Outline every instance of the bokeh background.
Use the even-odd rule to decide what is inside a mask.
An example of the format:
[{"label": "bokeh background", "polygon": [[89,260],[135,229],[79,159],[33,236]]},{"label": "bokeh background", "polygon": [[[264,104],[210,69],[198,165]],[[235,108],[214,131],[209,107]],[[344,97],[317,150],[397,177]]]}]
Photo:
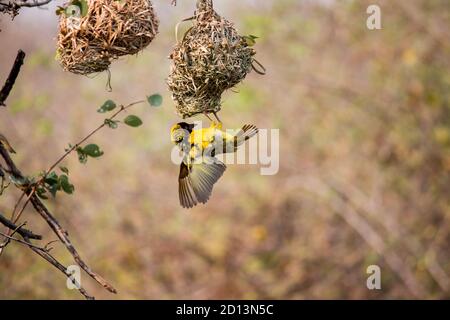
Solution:
[{"label": "bokeh background", "polygon": [[[227,127],[236,128],[247,122],[260,128],[280,128],[280,172],[274,176],[261,176],[258,166],[230,166],[207,205],[186,211],[179,207],[177,195],[177,167],[170,160],[171,147],[168,130],[178,120],[164,82],[170,65],[168,56],[174,44],[174,24],[193,14],[194,0],[180,0],[177,7],[171,7],[168,0],[156,0],[155,5],[161,20],[160,35],[142,54],[115,62],[111,67],[113,92],[106,91],[107,74],[90,78],[64,73],[54,59],[57,22],[54,10],[57,1],[47,9],[24,9],[13,22],[8,16],[0,16],[0,76],[4,80],[20,47],[27,53],[26,63],[6,107],[0,110],[0,129],[19,153],[13,157],[25,174],[34,175],[45,169],[61,155],[68,143],[77,141],[104,120],[95,110],[108,98],[125,104],[158,92],[165,97],[162,108],[138,106],[132,111],[146,122],[142,128],[105,129],[90,141],[101,146],[106,155],[81,166],[75,154],[65,162],[77,191],[73,196],[61,195],[46,202],[70,234],[73,241],[88,264],[115,285],[120,294],[110,295],[85,275],[82,283],[96,298],[109,299],[331,299],[450,298],[450,59],[450,12],[447,0],[357,1],[255,0],[215,1],[217,11],[235,22],[241,33],[258,35],[257,57],[269,70],[264,78],[253,72],[237,90],[226,94],[221,117]],[[82,299],[76,291],[67,290],[64,277],[27,248],[13,243],[0,256],[0,299]],[[383,30],[369,31],[366,27],[366,8],[375,2],[382,8]],[[366,267],[379,264],[382,274],[382,290],[369,291],[366,287]],[[23,214],[28,226],[53,241],[55,237],[31,209]],[[9,215],[20,193],[10,188],[0,199],[0,211]],[[54,254],[66,264],[73,264],[62,245],[55,244]]]}]

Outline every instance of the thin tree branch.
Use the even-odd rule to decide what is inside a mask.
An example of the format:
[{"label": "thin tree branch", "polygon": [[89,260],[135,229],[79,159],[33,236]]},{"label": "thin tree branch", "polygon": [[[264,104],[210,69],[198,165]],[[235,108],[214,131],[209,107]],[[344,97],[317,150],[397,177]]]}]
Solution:
[{"label": "thin tree branch", "polygon": [[38,7],[43,6],[50,3],[53,0],[43,0],[39,1],[35,0],[31,1],[23,0],[25,1],[18,1],[17,5],[20,7],[27,7],[29,8],[34,7]]},{"label": "thin tree branch", "polygon": [[[30,246],[41,249],[43,249],[35,245],[27,243],[24,241],[20,239],[15,238],[12,236],[5,234],[1,232],[0,231],[0,236],[1,236],[7,239],[8,242],[11,241],[13,241]],[[5,247],[4,246],[8,243],[5,244],[0,245],[0,249]],[[17,233],[19,233],[18,230]]]},{"label": "thin tree branch", "polygon": [[10,221],[6,218],[0,213],[0,223],[4,225],[6,227],[11,230],[14,230],[23,237],[26,237],[30,239],[42,240],[42,236],[40,235],[35,234],[31,231],[15,225],[14,223]]},{"label": "thin tree branch", "polygon": [[[35,187],[33,187],[30,194],[28,195],[26,200],[24,204],[16,217],[11,219],[15,222],[13,223],[17,223],[20,218],[22,214],[25,210],[27,206],[30,202],[30,200],[33,193],[34,195],[35,189]],[[27,194],[24,191],[23,195]]]},{"label": "thin tree branch", "polygon": [[63,265],[46,250],[42,248],[38,248],[32,245],[32,244],[28,238],[24,238],[24,240],[30,249],[40,256],[60,271],[71,280],[74,285],[83,296],[88,300],[95,300],[95,297],[91,296],[87,292],[76,280],[68,271],[66,267]]},{"label": "thin tree branch", "polygon": [[10,183],[9,182],[5,184],[5,173],[3,168],[0,163],[0,196],[2,196],[5,190],[9,187]]},{"label": "thin tree branch", "polygon": [[[30,200],[34,208],[48,224],[54,232],[66,247],[73,257],[74,259],[85,272],[110,292],[117,293],[116,289],[100,276],[91,270],[80,256],[68,237],[68,233],[64,230],[42,202],[34,193],[34,188],[31,190],[29,186],[25,186],[25,191],[30,198]],[[16,179],[24,179],[20,171],[2,145],[0,145],[0,154],[8,166],[8,172],[14,173]]]},{"label": "thin tree branch", "polygon": [[[117,292],[112,285],[111,285],[99,275],[92,271],[82,259],[68,237],[67,233],[42,202],[35,194],[35,185],[20,185],[16,184],[17,187],[24,191],[33,205],[34,208],[48,224],[53,231],[63,243],[72,255],[74,259],[83,270],[110,292],[115,293]],[[35,247],[30,241],[30,237],[22,235],[19,231],[22,227],[16,227],[15,230],[23,237],[29,248],[46,260],[67,276],[72,279],[73,283],[79,288],[80,293],[88,299],[93,299],[93,297],[87,294],[85,290],[75,282],[65,267],[60,263],[44,249]],[[20,67],[23,63],[25,55],[22,50],[20,50],[9,76],[1,92],[1,104],[5,101],[9,95],[14,85],[16,79],[20,71]],[[2,166],[2,173],[6,171],[14,180],[27,181],[10,156],[3,143],[0,143],[0,156],[4,161],[7,166]],[[3,221],[11,226],[15,224],[5,218]],[[18,240],[8,235],[4,235],[7,239],[16,241]],[[127,109],[122,106],[118,113]],[[21,212],[22,213],[28,202],[26,202]],[[66,154],[60,161],[67,156]],[[127,108],[133,105],[132,103]],[[55,166],[59,163],[58,161]]]},{"label": "thin tree branch", "polygon": [[19,50],[12,68],[8,77],[3,87],[0,92],[0,106],[5,106],[5,102],[11,91],[14,85],[24,61],[26,54],[21,50]]},{"label": "thin tree branch", "polygon": [[18,221],[15,219],[15,215],[20,204],[25,196],[25,193],[22,193],[15,205],[13,211],[11,215],[11,220],[14,221]]},{"label": "thin tree branch", "polygon": [[117,293],[116,289],[103,278],[99,275],[91,270],[88,266],[82,259],[68,237],[68,233],[62,228],[57,220],[53,216],[37,196],[34,194],[31,198],[31,202],[35,209],[48,224],[61,241],[77,263],[85,272],[100,284],[106,289],[112,293]]},{"label": "thin tree branch", "polygon": [[[64,160],[69,155],[73,152],[96,133],[106,126],[106,122],[104,122],[72,147],[62,156],[46,171],[46,175],[30,188],[30,186],[24,186],[23,189],[25,194],[27,194],[27,199],[16,219],[17,220],[25,209],[30,200],[35,209],[47,223],[73,257],[74,259],[85,272],[110,292],[117,293],[116,289],[102,277],[90,269],[88,265],[83,260],[71,242],[66,231],[61,227],[59,223],[36,195],[36,187],[44,181],[46,176]],[[0,153],[9,167],[8,171],[14,175],[18,179],[23,179],[22,175],[3,146],[0,146]],[[143,101],[138,101],[125,106],[121,106],[119,110],[112,115],[108,120],[112,121],[121,113],[136,105],[145,102]]]},{"label": "thin tree branch", "polygon": [[0,155],[4,160],[6,164],[6,167],[3,167],[3,169],[6,173],[10,174],[13,178],[18,179],[24,178],[21,172],[16,166],[9,154],[2,144],[0,144]]}]

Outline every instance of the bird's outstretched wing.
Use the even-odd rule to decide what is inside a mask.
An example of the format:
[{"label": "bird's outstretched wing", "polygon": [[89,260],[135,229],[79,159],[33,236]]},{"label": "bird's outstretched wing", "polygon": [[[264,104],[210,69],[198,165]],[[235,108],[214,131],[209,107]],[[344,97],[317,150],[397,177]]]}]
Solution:
[{"label": "bird's outstretched wing", "polygon": [[240,131],[236,134],[235,139],[235,146],[238,147],[254,136],[258,134],[258,130],[259,131],[257,127],[253,125],[244,125]]},{"label": "bird's outstretched wing", "polygon": [[229,134],[224,134],[223,137],[222,147],[217,147],[214,155],[221,153],[232,153],[237,151],[239,147],[254,136],[258,134],[259,130],[256,126],[252,125],[245,125],[234,136]]},{"label": "bird's outstretched wing", "polygon": [[185,208],[192,208],[199,203],[205,204],[210,198],[214,185],[221,177],[226,170],[226,165],[217,160],[212,163],[202,162],[203,163],[187,165],[183,162],[180,167],[179,184],[179,197],[181,206]]}]

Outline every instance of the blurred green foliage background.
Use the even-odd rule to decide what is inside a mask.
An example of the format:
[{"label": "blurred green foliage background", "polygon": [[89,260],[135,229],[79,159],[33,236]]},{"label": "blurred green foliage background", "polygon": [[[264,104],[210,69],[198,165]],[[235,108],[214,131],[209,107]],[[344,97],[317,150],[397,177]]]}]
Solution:
[{"label": "blurred green foliage background", "polygon": [[[0,78],[5,79],[19,47],[29,55],[6,108],[0,109],[0,127],[18,153],[14,158],[24,173],[36,174],[55,161],[67,145],[77,141],[104,120],[96,111],[107,98],[126,104],[158,91],[165,96],[163,108],[135,107],[134,112],[146,122],[139,129],[104,130],[90,141],[101,146],[106,155],[81,166],[75,154],[64,163],[69,168],[76,191],[73,196],[61,196],[47,202],[89,265],[114,284],[120,294],[111,296],[85,275],[82,284],[98,298],[127,299],[263,299],[450,298],[450,44],[449,40],[450,11],[447,0],[375,0],[382,10],[383,30],[368,31],[366,8],[375,1],[310,1],[304,0],[216,1],[216,10],[235,22],[242,34],[258,35],[257,58],[269,71],[264,78],[253,72],[237,90],[226,94],[221,117],[227,127],[236,128],[246,123],[281,130],[280,171],[277,176],[260,176],[258,166],[230,166],[208,204],[187,212],[178,206],[177,166],[171,163],[169,127],[178,121],[165,82],[170,62],[167,58],[174,44],[174,24],[192,14],[195,1],[181,0],[175,9],[167,1],[154,1],[161,19],[160,36],[140,55],[120,60],[111,66],[113,92],[105,91],[106,74],[90,78],[64,73],[54,59],[57,19],[53,10],[26,9],[12,22],[8,16],[0,16]],[[5,299],[80,299],[79,293],[66,289],[65,278],[25,247],[12,243],[0,257],[0,298]],[[382,269],[382,291],[366,289],[366,267],[376,264]],[[53,241],[53,235],[31,209],[23,214],[28,226]],[[10,188],[0,199],[0,211],[9,215],[20,193]],[[67,264],[73,263],[61,245],[55,245],[54,254]]]}]

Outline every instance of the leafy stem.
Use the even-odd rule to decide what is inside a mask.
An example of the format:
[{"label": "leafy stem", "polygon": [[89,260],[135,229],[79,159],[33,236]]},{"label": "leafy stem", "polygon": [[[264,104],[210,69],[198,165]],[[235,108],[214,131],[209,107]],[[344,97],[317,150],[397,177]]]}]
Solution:
[{"label": "leafy stem", "polygon": [[118,115],[132,107],[138,104],[144,103],[146,101],[138,101],[125,106],[121,105],[117,111],[109,118],[100,125],[94,130],[81,140],[77,143],[69,148],[64,155],[63,155],[47,170],[45,175],[41,178],[38,184],[43,182],[52,171],[68,156],[77,149],[94,135],[101,130],[106,126],[108,122],[112,122],[116,119]]},{"label": "leafy stem", "polygon": [[[45,171],[41,174],[39,179],[35,183],[33,178],[28,178],[23,181],[24,192],[28,192],[29,198],[35,194],[42,199],[47,199],[46,192],[49,191],[55,197],[57,192],[61,190],[68,194],[72,194],[76,188],[69,182],[69,170],[65,167],[60,167],[60,170],[64,173],[59,176],[54,170],[73,152],[77,152],[81,163],[86,163],[88,157],[97,158],[104,154],[96,144],[92,144],[82,147],[88,140],[105,127],[116,129],[120,121],[116,120],[119,115],[136,105],[144,103],[143,100],[131,103],[125,106],[123,105],[117,106],[113,101],[109,100],[103,104],[101,108],[97,110],[100,114],[112,111],[118,108],[110,117],[105,119],[102,123],[87,135],[74,145],[70,145],[63,155]],[[133,114],[124,119],[125,124],[131,127],[137,127],[143,124],[141,119]],[[148,98],[149,104],[153,106],[159,106],[162,102],[160,95],[154,95]]]},{"label": "leafy stem", "polygon": [[[32,177],[20,177],[12,181],[29,197],[18,216],[19,217],[27,205],[31,197],[35,195],[42,199],[48,199],[47,191],[55,198],[59,190],[70,195],[75,191],[74,185],[70,183],[69,174],[69,169],[60,165],[72,152],[77,152],[79,161],[84,165],[88,160],[88,158],[100,158],[104,153],[97,144],[90,144],[83,146],[89,139],[105,127],[116,129],[122,123],[130,127],[140,127],[143,123],[141,119],[135,115],[129,115],[121,121],[116,119],[118,116],[134,106],[146,102],[143,100],[134,102],[127,105],[117,105],[113,100],[108,100],[96,111],[101,114],[115,111],[110,117],[105,119],[102,123],[74,145],[70,144],[63,155],[59,157],[57,161],[50,166],[48,170],[44,171],[39,175],[39,179]],[[147,97],[147,101],[150,106],[157,107],[161,106],[162,102],[162,97],[158,93]],[[58,166],[62,173],[58,174],[55,170]]]}]

